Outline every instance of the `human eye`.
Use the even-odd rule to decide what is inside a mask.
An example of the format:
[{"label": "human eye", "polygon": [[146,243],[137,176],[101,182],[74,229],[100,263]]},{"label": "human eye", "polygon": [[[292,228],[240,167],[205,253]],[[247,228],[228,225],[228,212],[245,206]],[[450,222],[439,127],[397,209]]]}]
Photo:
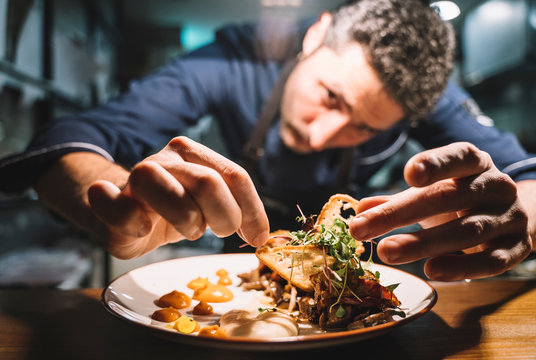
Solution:
[{"label": "human eye", "polygon": [[331,108],[335,108],[339,107],[340,101],[339,97],[338,96],[335,92],[328,88],[326,88],[325,102],[327,107]]}]

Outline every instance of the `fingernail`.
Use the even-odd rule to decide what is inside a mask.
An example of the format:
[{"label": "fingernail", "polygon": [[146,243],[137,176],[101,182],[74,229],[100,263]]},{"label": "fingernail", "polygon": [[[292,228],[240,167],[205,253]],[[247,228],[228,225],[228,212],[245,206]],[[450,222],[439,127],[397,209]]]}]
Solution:
[{"label": "fingernail", "polygon": [[435,262],[433,258],[426,262],[423,269],[426,276],[431,280],[435,280],[440,281],[444,280],[444,273],[439,266],[435,266]]},{"label": "fingernail", "polygon": [[251,243],[254,247],[258,247],[264,245],[266,242],[268,238],[268,233],[263,233],[254,238]]},{"label": "fingernail", "polygon": [[357,239],[365,239],[368,234],[369,234],[368,221],[366,218],[360,216],[354,218],[350,220],[350,231],[353,237]]},{"label": "fingernail", "polygon": [[426,184],[428,180],[429,176],[425,165],[421,162],[417,162],[415,165],[415,171],[416,173],[415,180],[419,185]]},{"label": "fingernail", "polygon": [[[400,251],[400,244],[396,241],[389,239],[383,239],[378,246],[378,253],[381,253],[381,257],[385,262],[390,263],[397,263],[400,259],[401,256]],[[381,245],[381,250],[379,249]]]}]

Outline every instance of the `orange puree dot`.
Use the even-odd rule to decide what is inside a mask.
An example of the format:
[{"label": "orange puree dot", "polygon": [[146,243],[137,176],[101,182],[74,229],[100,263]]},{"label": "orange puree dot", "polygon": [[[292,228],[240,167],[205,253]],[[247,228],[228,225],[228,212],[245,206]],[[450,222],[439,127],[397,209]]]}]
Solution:
[{"label": "orange puree dot", "polygon": [[196,290],[193,295],[193,299],[201,301],[210,302],[214,302],[218,303],[223,302],[227,302],[232,300],[234,296],[233,294],[226,286],[214,284],[208,282],[208,284],[205,288]]},{"label": "orange puree dot", "polygon": [[207,286],[208,282],[208,278],[206,278],[198,277],[198,278],[191,280],[187,285],[187,287],[195,291],[195,290],[203,288]]},{"label": "orange puree dot", "polygon": [[231,279],[227,276],[226,275],[224,276],[220,276],[220,277],[217,283],[219,285],[231,285],[232,283]]},{"label": "orange puree dot", "polygon": [[217,325],[213,325],[211,326],[207,326],[200,329],[198,335],[201,336],[212,337],[219,338],[223,338],[227,337],[226,331],[222,329]]},{"label": "orange puree dot", "polygon": [[219,269],[216,273],[217,276],[227,276],[228,274],[227,270],[223,269]]},{"label": "orange puree dot", "polygon": [[208,315],[213,314],[213,307],[205,301],[201,301],[193,308],[192,313],[195,315]]},{"label": "orange puree dot", "polygon": [[191,302],[191,298],[187,295],[179,291],[173,290],[173,291],[160,297],[157,302],[157,305],[163,308],[168,307],[172,307],[176,309],[181,309],[190,306]]},{"label": "orange puree dot", "polygon": [[152,319],[163,322],[171,322],[177,320],[181,315],[179,311],[171,307],[167,307],[167,308],[156,310],[152,315]]}]

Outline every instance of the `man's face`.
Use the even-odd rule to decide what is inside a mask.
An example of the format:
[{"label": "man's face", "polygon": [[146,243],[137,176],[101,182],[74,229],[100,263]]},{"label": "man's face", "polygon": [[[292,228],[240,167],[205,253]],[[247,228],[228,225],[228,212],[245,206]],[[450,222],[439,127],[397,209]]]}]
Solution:
[{"label": "man's face", "polygon": [[355,41],[340,48],[336,51],[325,46],[320,47],[301,60],[290,75],[285,86],[281,106],[281,115],[280,134],[285,144],[296,152],[305,153],[333,148],[354,146],[362,143],[401,120],[403,116],[403,109],[385,91],[377,74],[367,61],[362,46]]}]

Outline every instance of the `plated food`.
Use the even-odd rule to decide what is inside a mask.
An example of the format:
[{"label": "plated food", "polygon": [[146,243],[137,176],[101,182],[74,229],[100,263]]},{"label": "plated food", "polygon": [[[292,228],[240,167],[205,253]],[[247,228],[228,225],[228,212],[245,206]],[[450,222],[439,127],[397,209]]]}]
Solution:
[{"label": "plated food", "polygon": [[[256,301],[240,308],[234,308],[222,314],[206,327],[201,327],[194,315],[213,315],[212,304],[233,301],[234,295],[228,286],[233,284],[224,268],[215,272],[219,279],[217,283],[210,282],[207,277],[196,277],[186,284],[194,292],[191,298],[182,291],[174,290],[161,296],[155,302],[160,308],[151,315],[153,320],[166,322],[166,327],[187,334],[197,334],[203,336],[230,337],[269,338],[299,336],[305,329],[310,334],[312,329],[319,332],[361,329],[393,321],[393,316],[405,317],[405,313],[400,307],[401,303],[393,291],[399,284],[380,285],[380,271],[371,271],[371,259],[363,263],[360,258],[365,249],[363,243],[352,238],[348,230],[348,220],[356,214],[358,201],[349,196],[338,194],[331,197],[315,220],[302,214],[298,219],[303,224],[299,231],[278,231],[272,235],[266,245],[255,251],[260,265],[249,271],[238,274],[241,290],[254,293]],[[180,309],[189,308],[193,299],[199,301],[188,314],[181,313]]]},{"label": "plated food", "polygon": [[414,320],[431,309],[437,300],[436,291],[424,280],[394,268],[373,263],[364,250],[372,244],[358,242],[349,235],[347,223],[357,210],[357,200],[343,195],[334,195],[323,208],[317,217],[300,216],[301,229],[296,231],[278,231],[273,233],[268,243],[254,254],[216,254],[173,259],[140,267],[121,276],[108,285],[102,295],[102,302],[110,314],[168,340],[211,347],[273,351],[289,349],[307,349],[362,340],[378,335]]},{"label": "plated food", "polygon": [[[283,311],[272,312],[272,298],[265,296],[263,291],[247,290],[240,286],[241,280],[238,275],[259,267],[259,259],[252,253],[206,255],[178,258],[149,264],[130,271],[113,280],[103,291],[101,303],[110,314],[131,326],[150,335],[158,336],[173,342],[223,349],[231,349],[265,351],[308,349],[364,340],[406,325],[429,311],[434,305],[437,299],[436,291],[423,279],[392,267],[375,264],[368,265],[371,272],[381,272],[380,280],[384,284],[400,284],[394,291],[406,314],[405,318],[393,315],[394,321],[379,325],[352,330],[341,329],[323,330],[309,322],[298,323],[300,333],[296,336],[270,337],[218,336],[220,319],[224,314],[237,309],[251,310],[253,314],[279,314]],[[184,333],[169,327],[167,322],[155,320],[151,317],[155,311],[163,309],[154,303],[158,298],[175,290],[185,293],[189,296],[193,296],[194,290],[188,288],[187,284],[198,277],[205,278],[216,284],[220,278],[215,275],[223,267],[233,283],[227,286],[234,296],[230,302],[208,303],[212,308],[212,315],[197,315],[193,311],[200,301],[193,299],[190,306],[179,310],[180,315],[189,317],[198,322],[202,331],[189,333]]]},{"label": "plated food", "polygon": [[300,220],[303,224],[302,229],[294,232],[278,233],[269,240],[268,244],[256,250],[256,254],[260,261],[260,266],[252,272],[238,275],[242,278],[244,287],[263,291],[272,298],[274,307],[291,314],[301,322],[306,321],[319,326],[323,330],[358,329],[393,321],[393,315],[404,317],[405,313],[400,307],[401,303],[394,293],[397,283],[385,286],[380,283],[380,271],[370,271],[371,255],[365,263],[360,258],[365,249],[363,243],[354,239],[348,231],[348,220],[357,214],[357,200],[347,195],[338,194],[331,197],[325,205],[315,221],[310,217],[306,217],[302,214]]}]

